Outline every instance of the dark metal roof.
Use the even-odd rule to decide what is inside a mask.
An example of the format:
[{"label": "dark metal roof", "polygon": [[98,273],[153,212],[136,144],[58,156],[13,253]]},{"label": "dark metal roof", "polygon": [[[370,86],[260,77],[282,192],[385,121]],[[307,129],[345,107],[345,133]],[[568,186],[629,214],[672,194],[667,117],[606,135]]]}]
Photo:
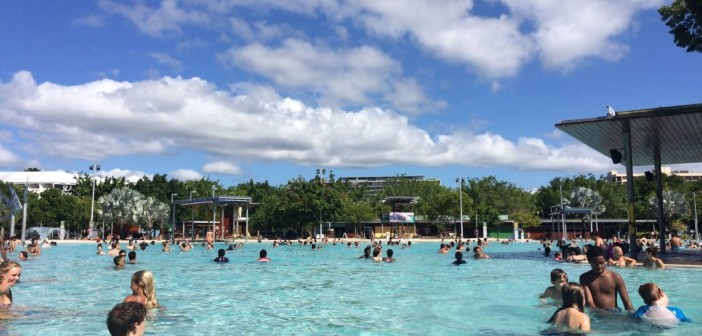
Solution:
[{"label": "dark metal roof", "polygon": [[204,197],[189,199],[175,200],[174,203],[179,205],[186,206],[190,206],[206,204],[211,204],[214,202],[219,205],[223,205],[232,204],[236,206],[246,206],[252,203],[252,198],[248,196],[216,196],[214,197]]},{"label": "dark metal roof", "polygon": [[[702,162],[702,104],[687,105],[655,108],[618,112],[612,117],[605,116],[594,118],[562,121],[554,126],[604,155],[610,158],[610,149],[617,149],[623,153],[623,130],[628,124],[631,132],[632,154],[632,160],[633,166],[647,166],[654,165],[654,151],[656,143],[660,144],[661,164],[676,164]],[[606,110],[604,106],[602,115],[606,115]]]}]

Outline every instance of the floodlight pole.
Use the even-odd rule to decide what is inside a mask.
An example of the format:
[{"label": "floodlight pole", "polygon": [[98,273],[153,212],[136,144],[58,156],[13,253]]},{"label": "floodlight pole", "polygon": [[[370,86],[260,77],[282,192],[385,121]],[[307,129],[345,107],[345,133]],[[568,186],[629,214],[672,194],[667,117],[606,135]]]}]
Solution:
[{"label": "floodlight pole", "polygon": [[462,240],[464,236],[463,229],[463,212],[462,191],[462,185],[465,179],[461,178],[456,178],[456,181],[459,185],[459,198],[460,218],[459,222],[460,224],[460,237]]},{"label": "floodlight pole", "polygon": [[[194,206],[195,205],[191,204],[191,236],[193,237],[190,239],[194,241]],[[192,190],[190,192],[190,201],[192,204],[192,196],[194,192],[196,191]],[[183,229],[183,237],[185,240],[185,233]]]},{"label": "floodlight pole", "polygon": [[172,193],[171,196],[172,217],[171,222],[171,240],[175,241],[174,240],[175,232],[175,213],[174,196],[179,194],[175,193]]},{"label": "floodlight pole", "polygon": [[698,221],[697,211],[696,200],[696,194],[697,193],[693,192],[694,211],[695,221],[695,239],[699,244],[699,240]]},{"label": "floodlight pole", "polygon": [[212,194],[213,210],[212,229],[212,233],[213,237],[215,237],[216,225],[215,227],[216,215],[216,209],[215,192],[217,188],[215,185],[212,185]]},{"label": "floodlight pole", "polygon": [[92,233],[92,230],[94,230],[94,214],[95,192],[95,173],[96,171],[100,171],[102,165],[98,164],[91,164],[88,168],[92,171],[92,175],[91,179],[92,183],[92,187],[91,206],[90,221],[89,225],[91,232],[89,232],[89,238]]}]

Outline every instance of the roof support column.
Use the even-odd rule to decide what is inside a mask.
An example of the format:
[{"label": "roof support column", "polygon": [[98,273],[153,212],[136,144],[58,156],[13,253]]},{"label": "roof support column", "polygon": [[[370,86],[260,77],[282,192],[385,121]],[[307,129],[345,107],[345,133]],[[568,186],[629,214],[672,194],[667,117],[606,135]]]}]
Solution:
[{"label": "roof support column", "polygon": [[659,230],[660,250],[663,253],[665,253],[665,222],[663,205],[662,184],[661,163],[660,142],[659,144],[657,133],[654,146],[654,164],[656,187],[657,221]]},{"label": "roof support column", "polygon": [[631,141],[631,132],[629,120],[625,120],[623,126],[622,133],[624,145],[626,173],[627,179],[627,195],[628,229],[630,252],[630,256],[635,259],[637,258],[638,250],[636,231],[637,231],[634,210],[634,192],[633,169]]}]

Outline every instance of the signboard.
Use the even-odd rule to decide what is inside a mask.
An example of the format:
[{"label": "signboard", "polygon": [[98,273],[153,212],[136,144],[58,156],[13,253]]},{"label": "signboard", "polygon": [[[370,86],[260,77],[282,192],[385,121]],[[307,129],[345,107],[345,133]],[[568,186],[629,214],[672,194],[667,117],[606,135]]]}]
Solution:
[{"label": "signboard", "polygon": [[390,212],[388,215],[388,222],[393,223],[414,223],[415,221],[415,214],[412,212]]}]

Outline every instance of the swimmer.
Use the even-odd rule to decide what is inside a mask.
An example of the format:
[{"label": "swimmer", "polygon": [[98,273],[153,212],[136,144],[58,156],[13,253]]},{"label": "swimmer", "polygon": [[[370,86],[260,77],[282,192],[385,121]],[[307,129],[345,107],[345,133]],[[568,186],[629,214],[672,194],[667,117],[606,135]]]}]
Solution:
[{"label": "swimmer", "polygon": [[621,267],[628,266],[636,266],[636,260],[632,258],[623,255],[623,249],[619,246],[614,246],[612,249],[612,258],[608,259],[608,265],[613,266],[617,266]]},{"label": "swimmer", "polygon": [[371,257],[371,247],[369,244],[368,246],[364,248],[364,253],[363,255],[358,258],[360,259],[370,259]]},{"label": "swimmer", "polygon": [[13,300],[11,289],[19,280],[21,276],[21,266],[17,263],[11,260],[7,260],[0,263],[0,305],[4,306],[8,306],[12,304]]},{"label": "swimmer", "polygon": [[123,302],[114,306],[108,314],[106,322],[108,330],[112,336],[140,336],[144,335],[146,324],[146,318],[147,312],[144,305],[133,302]]},{"label": "swimmer", "polygon": [[225,256],[226,251],[223,249],[219,249],[218,252],[218,257],[216,257],[213,261],[217,263],[228,263],[229,261],[230,260],[226,257]]},{"label": "swimmer", "polygon": [[465,264],[466,262],[463,258],[463,253],[460,251],[456,251],[455,254],[455,258],[456,260],[452,262],[454,265],[458,265]]},{"label": "swimmer", "polygon": [[374,262],[382,262],[382,259],[381,254],[382,250],[377,248],[373,250],[373,254],[372,259]]},{"label": "swimmer", "polygon": [[171,249],[167,241],[163,241],[162,243],[163,247],[162,248],[162,252],[170,252]]},{"label": "swimmer", "polygon": [[28,260],[29,255],[28,254],[26,251],[20,251],[19,254],[19,260],[22,261]]},{"label": "swimmer", "polygon": [[133,294],[126,297],[123,302],[135,302],[143,304],[147,308],[156,308],[160,307],[156,298],[155,287],[153,275],[149,270],[140,270],[133,274],[131,281],[130,288]]},{"label": "swimmer", "polygon": [[387,262],[394,262],[397,260],[393,257],[394,253],[392,249],[388,249],[386,253],[387,256],[382,259],[382,261]]},{"label": "swimmer", "polygon": [[105,253],[103,251],[103,247],[102,243],[98,243],[100,244],[97,244],[97,253],[95,254],[100,255],[105,255]]},{"label": "swimmer", "polygon": [[475,259],[485,259],[490,258],[489,255],[485,254],[480,246],[475,246],[473,249]]},{"label": "swimmer", "polygon": [[572,330],[578,330],[586,332],[590,330],[590,319],[588,315],[584,313],[585,299],[585,292],[583,286],[576,283],[569,283],[562,287],[562,291],[563,304],[552,316],[548,322],[557,325],[555,326],[565,327]]},{"label": "swimmer", "polygon": [[561,269],[557,268],[550,271],[550,281],[552,285],[546,288],[544,292],[540,296],[540,300],[545,303],[550,299],[555,303],[563,303],[562,294],[562,290],[564,286],[568,284],[568,276],[566,272]]},{"label": "swimmer", "polygon": [[580,275],[579,281],[581,285],[585,286],[585,294],[586,302],[589,307],[598,308],[608,310],[618,308],[617,301],[617,296],[619,295],[627,311],[633,311],[633,306],[629,297],[624,280],[619,274],[606,269],[605,249],[597,247],[593,247],[587,250],[587,259],[591,267],[591,270]]},{"label": "swimmer", "polygon": [[128,263],[133,264],[137,263],[136,262],[136,255],[137,257],[136,251],[130,251],[128,254]]},{"label": "swimmer", "polygon": [[656,267],[660,269],[665,269],[665,265],[661,259],[657,258],[657,256],[659,249],[656,247],[652,247],[645,250],[646,257],[642,264],[645,267],[651,268]]},{"label": "swimmer", "polygon": [[123,269],[125,265],[125,258],[122,256],[116,256],[113,260],[115,268],[116,269]]},{"label": "swimmer", "polygon": [[660,327],[673,327],[677,325],[678,321],[691,322],[679,308],[668,306],[669,302],[668,297],[664,291],[654,283],[647,283],[640,286],[638,290],[639,294],[645,303],[645,305],[638,308],[634,316]]},{"label": "swimmer", "polygon": [[117,242],[112,242],[110,246],[112,246],[111,247],[107,254],[109,256],[115,256],[119,255],[120,249],[119,243]]},{"label": "swimmer", "polygon": [[259,262],[268,262],[272,261],[267,257],[267,252],[265,249],[261,249],[259,253],[259,259],[256,260]]}]

